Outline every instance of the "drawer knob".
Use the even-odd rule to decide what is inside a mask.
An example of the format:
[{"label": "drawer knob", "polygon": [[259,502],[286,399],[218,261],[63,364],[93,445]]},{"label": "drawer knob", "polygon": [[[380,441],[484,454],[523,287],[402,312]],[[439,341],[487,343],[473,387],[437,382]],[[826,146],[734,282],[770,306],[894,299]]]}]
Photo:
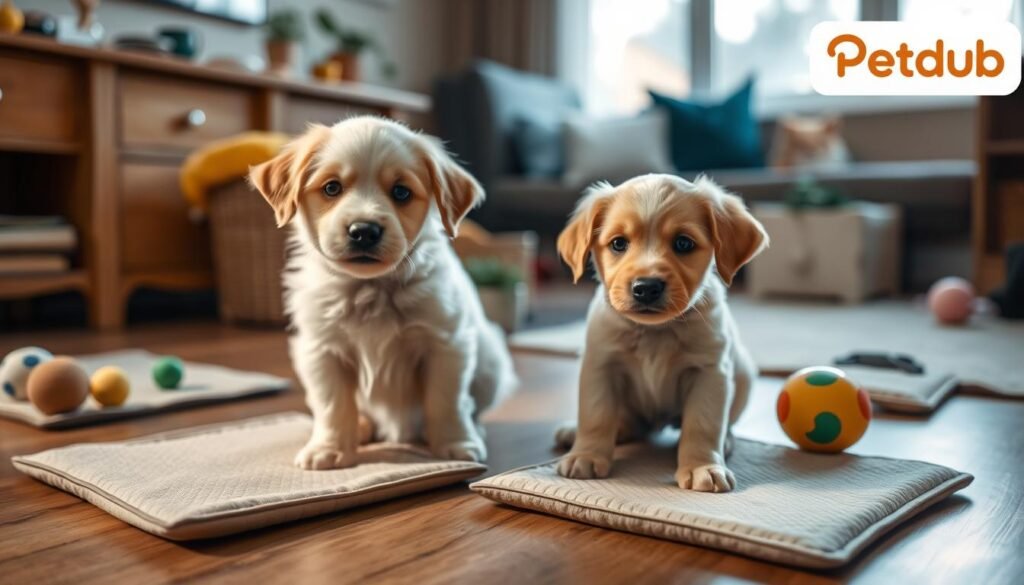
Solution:
[{"label": "drawer knob", "polygon": [[3,99],[3,91],[1,87],[0,89],[0,101],[4,100]]},{"label": "drawer knob", "polygon": [[206,123],[207,119],[205,112],[201,109],[192,109],[187,112],[185,119],[187,126],[191,128],[197,128],[202,126]]}]

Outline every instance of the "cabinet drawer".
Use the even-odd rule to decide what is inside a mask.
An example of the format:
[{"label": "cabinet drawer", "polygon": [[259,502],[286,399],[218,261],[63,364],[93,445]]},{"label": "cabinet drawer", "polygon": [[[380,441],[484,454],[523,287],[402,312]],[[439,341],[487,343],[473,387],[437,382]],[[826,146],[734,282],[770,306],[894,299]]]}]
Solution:
[{"label": "cabinet drawer", "polygon": [[211,140],[221,138],[252,129],[253,97],[247,90],[188,80],[127,73],[121,77],[119,86],[121,140],[124,148],[141,150],[188,150],[202,145]]},{"label": "cabinet drawer", "polygon": [[292,134],[297,134],[305,131],[308,123],[318,123],[330,126],[343,119],[350,116],[365,114],[385,114],[385,110],[305,97],[289,96],[286,101],[284,125],[284,132]]},{"label": "cabinet drawer", "polygon": [[125,163],[121,167],[121,246],[122,266],[125,272],[132,273],[155,271],[207,271],[211,266],[210,240],[205,224],[199,225],[189,219],[188,210],[178,186],[179,166],[170,164]]},{"label": "cabinet drawer", "polygon": [[29,142],[34,141],[64,143],[76,143],[80,137],[83,96],[82,72],[70,63],[43,57],[23,57],[0,51],[0,131],[0,138]]}]

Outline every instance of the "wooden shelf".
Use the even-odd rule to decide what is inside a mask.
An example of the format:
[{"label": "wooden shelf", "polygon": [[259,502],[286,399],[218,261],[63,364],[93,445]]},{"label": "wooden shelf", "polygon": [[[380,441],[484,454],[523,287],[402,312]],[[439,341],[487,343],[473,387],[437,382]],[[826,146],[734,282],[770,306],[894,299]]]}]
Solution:
[{"label": "wooden shelf", "polygon": [[38,295],[74,290],[84,293],[88,291],[89,285],[88,274],[83,270],[73,270],[68,272],[48,274],[29,274],[0,276],[0,299],[23,298]]},{"label": "wooden shelf", "polygon": [[985,144],[985,149],[988,155],[1024,155],[1024,139],[997,139],[989,142]]},{"label": "wooden shelf", "polygon": [[81,145],[73,143],[55,142],[32,140],[20,140],[15,138],[5,137],[0,137],[0,151],[8,151],[44,154],[72,155],[81,152]]}]

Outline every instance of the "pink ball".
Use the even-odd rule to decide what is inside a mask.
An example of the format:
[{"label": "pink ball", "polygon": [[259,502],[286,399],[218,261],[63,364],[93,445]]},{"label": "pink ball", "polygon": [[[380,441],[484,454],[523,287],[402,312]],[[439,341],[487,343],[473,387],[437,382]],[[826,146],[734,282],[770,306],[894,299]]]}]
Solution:
[{"label": "pink ball", "polygon": [[968,320],[972,313],[975,296],[974,287],[967,281],[958,277],[946,277],[936,282],[930,289],[928,293],[928,306],[939,323],[948,324],[961,324]]}]

